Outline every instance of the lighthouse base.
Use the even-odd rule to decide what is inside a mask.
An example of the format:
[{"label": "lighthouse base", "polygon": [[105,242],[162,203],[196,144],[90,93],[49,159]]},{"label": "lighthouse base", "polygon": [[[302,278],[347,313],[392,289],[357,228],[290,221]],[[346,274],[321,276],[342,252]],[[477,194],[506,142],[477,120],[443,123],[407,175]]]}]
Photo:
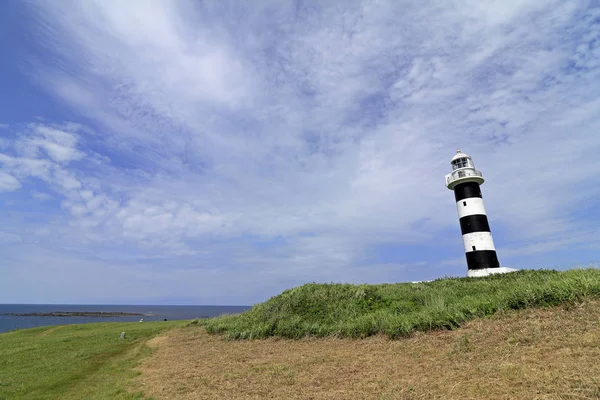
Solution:
[{"label": "lighthouse base", "polygon": [[494,274],[501,274],[513,272],[518,271],[517,269],[505,267],[500,267],[496,268],[491,268],[471,270],[468,270],[467,275],[469,277],[483,277],[488,276]]}]

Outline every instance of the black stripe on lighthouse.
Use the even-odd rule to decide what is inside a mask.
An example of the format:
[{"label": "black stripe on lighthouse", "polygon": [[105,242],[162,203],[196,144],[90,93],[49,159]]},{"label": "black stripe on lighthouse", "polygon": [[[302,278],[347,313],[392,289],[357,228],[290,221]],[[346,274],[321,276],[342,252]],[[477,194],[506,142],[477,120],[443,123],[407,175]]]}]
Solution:
[{"label": "black stripe on lighthouse", "polygon": [[482,196],[479,183],[474,182],[467,182],[456,185],[454,188],[455,199],[457,202],[464,199],[477,197],[482,199]]},{"label": "black stripe on lighthouse", "polygon": [[472,270],[492,268],[496,268],[500,267],[492,237],[490,228],[485,211],[480,186],[477,182],[466,182],[455,186],[454,192],[458,210],[460,223],[468,269]]},{"label": "black stripe on lighthouse", "polygon": [[496,268],[500,267],[499,262],[496,251],[486,250],[480,251],[473,251],[465,253],[466,255],[467,265],[469,270],[473,270],[487,268]]},{"label": "black stripe on lighthouse", "polygon": [[463,235],[475,232],[491,232],[487,218],[486,214],[477,214],[473,215],[468,215],[461,218],[460,219],[461,232]]}]

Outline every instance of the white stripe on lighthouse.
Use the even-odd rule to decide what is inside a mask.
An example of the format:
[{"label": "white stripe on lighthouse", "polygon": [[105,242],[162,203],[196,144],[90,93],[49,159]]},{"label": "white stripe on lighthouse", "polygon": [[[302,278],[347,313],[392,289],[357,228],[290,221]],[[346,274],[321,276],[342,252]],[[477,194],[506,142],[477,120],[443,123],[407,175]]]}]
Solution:
[{"label": "white stripe on lighthouse", "polygon": [[475,232],[463,235],[463,241],[465,252],[485,250],[496,250],[494,244],[491,233],[489,232]]},{"label": "white stripe on lighthouse", "polygon": [[479,197],[471,197],[473,198],[468,198],[461,200],[456,203],[457,209],[458,211],[459,219],[465,216],[479,214],[487,215],[483,203],[483,199]]}]

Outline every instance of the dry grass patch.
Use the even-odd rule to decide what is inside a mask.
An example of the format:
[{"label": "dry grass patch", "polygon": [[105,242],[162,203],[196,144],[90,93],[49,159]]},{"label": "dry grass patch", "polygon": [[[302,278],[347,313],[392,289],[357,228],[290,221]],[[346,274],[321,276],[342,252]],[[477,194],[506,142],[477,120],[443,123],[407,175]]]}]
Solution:
[{"label": "dry grass patch", "polygon": [[484,320],[474,320],[458,330],[420,333],[406,339],[394,340],[379,336],[362,339],[266,339],[247,341],[229,341],[220,336],[206,334],[202,327],[172,330],[157,340],[154,354],[142,362],[142,376],[137,378],[136,388],[157,399],[454,399],[567,399],[600,398],[600,302],[593,300],[569,310],[561,308],[528,310],[503,313]]},{"label": "dry grass patch", "polygon": [[146,342],[147,346],[153,349],[165,343],[169,340],[169,337],[165,335],[161,335],[163,336],[158,336],[151,339]]}]

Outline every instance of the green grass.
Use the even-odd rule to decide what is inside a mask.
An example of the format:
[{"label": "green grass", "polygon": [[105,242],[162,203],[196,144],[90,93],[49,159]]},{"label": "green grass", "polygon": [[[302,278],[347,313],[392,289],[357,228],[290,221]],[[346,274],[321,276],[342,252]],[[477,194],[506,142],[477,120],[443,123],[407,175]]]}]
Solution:
[{"label": "green grass", "polygon": [[[142,393],[132,393],[127,390],[141,358],[151,352],[145,342],[169,328],[202,325],[209,333],[224,333],[232,339],[247,339],[277,336],[290,338],[335,336],[359,338],[381,333],[393,338],[407,336],[414,332],[441,329],[454,329],[470,319],[489,316],[503,310],[562,305],[568,306],[589,298],[600,298],[600,269],[580,269],[562,272],[547,270],[526,270],[504,275],[473,279],[466,278],[440,279],[432,282],[370,285],[330,284],[309,284],[288,290],[241,314],[191,322],[187,321],[83,324],[21,330],[0,334],[0,399],[143,399]],[[121,331],[127,332],[126,339],[118,339]]]},{"label": "green grass", "polygon": [[393,338],[407,336],[416,331],[423,331],[456,328],[466,321],[479,317],[486,317],[503,310],[575,304],[587,297],[600,297],[600,269],[575,269],[562,272],[551,270],[526,270],[483,278],[463,278],[441,279],[431,282],[414,284],[410,283],[367,285],[335,284],[308,284],[288,290],[238,315],[219,317],[200,322],[209,333],[225,333],[231,339],[249,339],[276,336],[291,338],[332,336],[360,338],[381,333]]},{"label": "green grass", "polygon": [[[0,334],[0,399],[130,399],[142,398],[141,393],[129,393],[126,389],[129,380],[136,376],[135,367],[141,358],[152,351],[145,345],[146,341],[165,330],[187,325],[187,321],[168,321],[170,322],[118,323],[99,323],[38,328],[14,331]],[[126,339],[119,339],[121,331],[126,331]]]}]

